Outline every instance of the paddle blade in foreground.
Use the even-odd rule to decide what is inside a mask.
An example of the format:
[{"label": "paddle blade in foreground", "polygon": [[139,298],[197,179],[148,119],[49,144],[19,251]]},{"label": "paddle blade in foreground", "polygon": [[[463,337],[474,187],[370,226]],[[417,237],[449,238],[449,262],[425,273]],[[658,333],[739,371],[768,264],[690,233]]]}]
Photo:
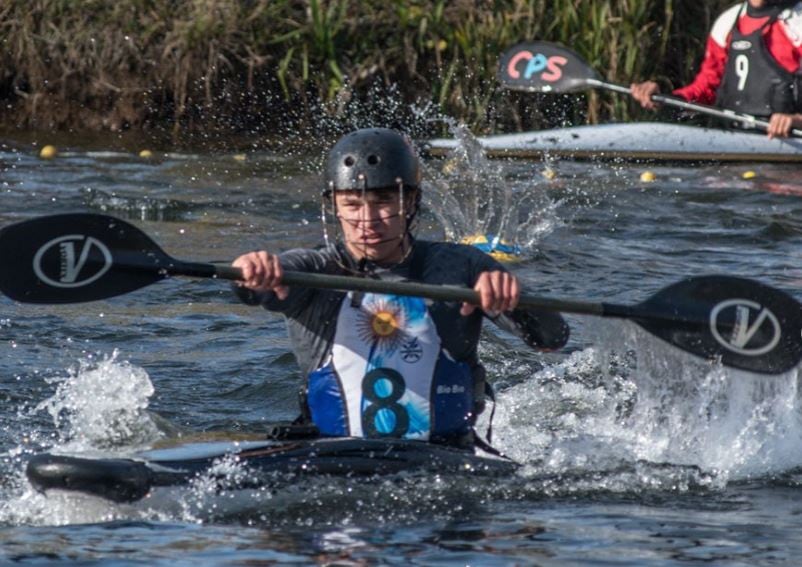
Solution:
[{"label": "paddle blade in foreground", "polygon": [[786,293],[748,279],[723,276],[706,276],[687,279],[667,287],[645,302],[636,307],[632,318],[649,332],[686,351],[708,358],[720,357],[722,364],[756,373],[779,374],[793,369],[802,360],[802,305]]},{"label": "paddle blade in foreground", "polygon": [[503,53],[500,59],[497,79],[505,88],[534,92],[542,92],[565,93],[584,89],[588,87],[588,80],[598,80],[598,74],[590,67],[573,51],[564,47],[546,42],[525,42],[517,45]]},{"label": "paddle blade in foreground", "polygon": [[32,303],[69,303],[99,300],[129,292],[163,279],[166,275],[164,268],[170,264],[171,259],[141,231],[127,222],[108,216],[88,214],[63,214],[43,217],[10,225],[0,230],[0,291],[16,301]]}]

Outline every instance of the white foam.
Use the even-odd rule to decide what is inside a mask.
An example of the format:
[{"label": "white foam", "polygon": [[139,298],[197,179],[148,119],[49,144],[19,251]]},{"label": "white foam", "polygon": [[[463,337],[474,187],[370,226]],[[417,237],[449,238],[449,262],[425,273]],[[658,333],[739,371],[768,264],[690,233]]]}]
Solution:
[{"label": "white foam", "polygon": [[58,449],[67,452],[91,451],[98,448],[106,450],[124,446],[129,451],[132,446],[148,444],[159,437],[158,429],[145,411],[154,392],[153,385],[144,369],[118,359],[116,350],[111,356],[96,361],[93,357],[79,362],[78,367],[70,370],[66,376],[51,378],[49,382],[57,384],[56,392],[50,397],[37,405],[33,411],[46,411],[52,418],[60,439]]},{"label": "white foam", "polygon": [[[703,476],[717,479],[719,483],[782,472],[802,466],[802,411],[799,400],[799,373],[795,370],[780,376],[763,376],[716,366],[676,350],[629,324],[619,324],[623,332],[607,334],[605,349],[615,342],[617,353],[635,349],[626,360],[600,347],[576,352],[561,363],[536,372],[529,381],[514,386],[500,394],[495,428],[497,444],[514,458],[529,463],[532,470],[552,473],[610,471],[623,467],[633,470],[645,462],[655,469],[664,466],[694,468]],[[654,484],[654,476],[641,480]]]}]

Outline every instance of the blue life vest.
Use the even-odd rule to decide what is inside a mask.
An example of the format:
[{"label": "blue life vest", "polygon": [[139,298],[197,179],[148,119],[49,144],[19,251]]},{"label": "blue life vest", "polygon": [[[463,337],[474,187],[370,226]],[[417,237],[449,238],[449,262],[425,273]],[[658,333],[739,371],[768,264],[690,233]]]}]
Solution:
[{"label": "blue life vest", "polygon": [[322,367],[309,374],[307,386],[307,402],[313,422],[324,436],[391,437],[424,440],[436,439],[462,435],[470,431],[474,420],[474,392],[472,374],[468,364],[455,361],[442,347],[436,327],[423,299],[391,295],[375,294],[355,295],[352,291],[344,299],[340,307],[332,352]]}]

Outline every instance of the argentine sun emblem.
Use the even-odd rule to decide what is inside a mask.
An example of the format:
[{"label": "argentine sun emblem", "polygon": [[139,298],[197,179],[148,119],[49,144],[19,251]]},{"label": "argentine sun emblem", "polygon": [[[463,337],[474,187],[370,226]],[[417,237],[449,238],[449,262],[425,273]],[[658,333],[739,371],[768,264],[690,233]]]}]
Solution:
[{"label": "argentine sun emblem", "polygon": [[373,344],[380,350],[384,352],[394,352],[403,341],[406,335],[407,317],[402,305],[386,297],[379,296],[364,302],[358,316],[356,324],[360,338],[367,343]]}]

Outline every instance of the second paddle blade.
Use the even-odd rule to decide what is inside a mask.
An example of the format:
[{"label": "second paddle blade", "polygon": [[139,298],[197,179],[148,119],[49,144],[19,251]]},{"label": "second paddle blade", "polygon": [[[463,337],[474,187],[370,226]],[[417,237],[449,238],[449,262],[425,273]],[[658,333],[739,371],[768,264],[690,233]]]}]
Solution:
[{"label": "second paddle blade", "polygon": [[[706,276],[687,279],[667,287],[636,308],[633,317],[637,323],[653,334],[686,351],[707,358],[720,358],[724,365],[762,374],[779,374],[795,368],[802,358],[802,305],[786,293],[748,279],[723,276]],[[648,317],[638,318],[639,311]]]},{"label": "second paddle blade", "polygon": [[90,214],[63,214],[43,217],[10,225],[0,230],[0,291],[14,300],[31,303],[70,303],[99,300],[129,292],[163,279],[166,275],[164,270],[172,260],[144,233],[129,223],[112,217]]},{"label": "second paddle blade", "polygon": [[497,75],[499,81],[505,88],[534,92],[543,92],[566,93],[587,88],[589,80],[599,79],[596,72],[586,64],[576,53],[564,47],[546,42],[527,42],[516,45],[502,54]]}]

